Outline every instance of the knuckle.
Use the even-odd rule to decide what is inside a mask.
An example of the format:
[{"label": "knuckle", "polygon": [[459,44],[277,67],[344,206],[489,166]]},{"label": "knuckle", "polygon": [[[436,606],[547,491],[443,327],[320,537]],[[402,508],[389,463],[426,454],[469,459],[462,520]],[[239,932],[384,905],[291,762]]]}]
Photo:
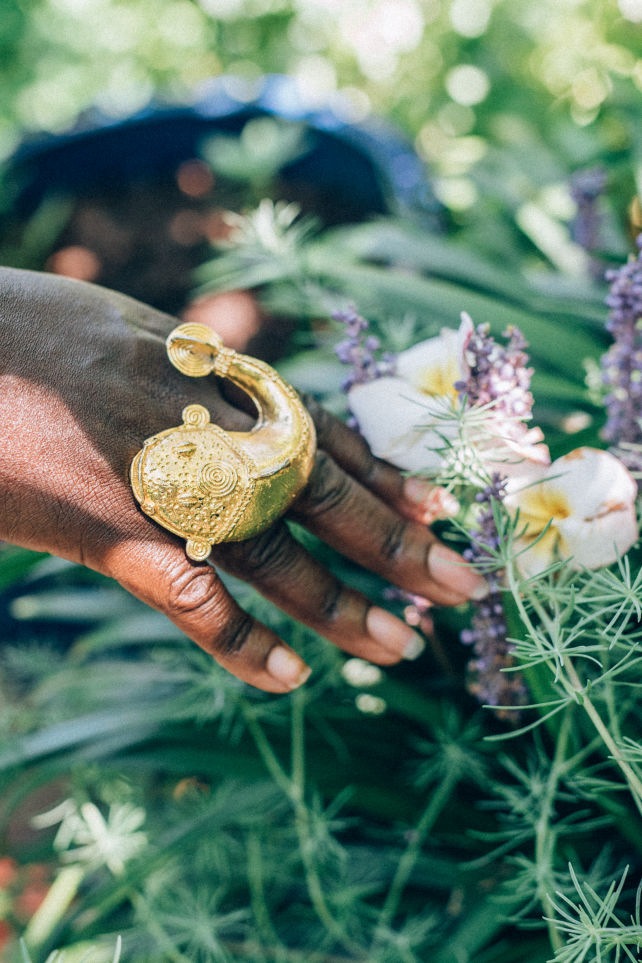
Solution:
[{"label": "knuckle", "polygon": [[292,552],[292,544],[288,529],[283,525],[271,529],[246,543],[243,559],[244,568],[251,573],[253,577],[259,581],[281,575],[289,569]]},{"label": "knuckle", "polygon": [[349,476],[340,470],[332,458],[323,452],[320,452],[317,457],[311,480],[302,500],[305,508],[306,514],[315,516],[324,514],[346,504],[350,498],[353,484]]},{"label": "knuckle", "polygon": [[185,568],[178,568],[172,573],[169,582],[170,586],[166,601],[167,612],[170,618],[180,619],[185,616],[196,614],[212,603],[215,585],[214,571],[195,567]]},{"label": "knuckle", "polygon": [[341,583],[337,580],[333,580],[324,593],[319,605],[319,614],[322,621],[328,623],[334,622],[340,614],[343,591]]},{"label": "knuckle", "polygon": [[404,552],[407,544],[408,530],[408,523],[401,518],[399,518],[389,525],[384,533],[380,549],[382,557],[388,561],[392,561],[400,557]]},{"label": "knuckle", "polygon": [[253,619],[241,610],[237,618],[227,620],[221,628],[214,641],[214,648],[218,654],[228,657],[238,655],[243,649],[253,629]]},{"label": "knuckle", "polygon": [[373,455],[367,444],[363,440],[363,444],[359,447],[359,451],[361,462],[361,468],[363,483],[368,487],[373,487],[376,483],[382,467],[382,463]]},{"label": "knuckle", "polygon": [[[170,580],[170,588],[165,603],[165,609],[168,616],[182,625],[191,624],[190,620],[202,621],[203,617],[207,616],[207,644],[201,643],[206,649],[216,656],[232,656],[238,654],[243,648],[252,630],[254,624],[252,618],[240,609],[231,614],[227,611],[221,593],[216,591],[218,583],[215,571],[191,566],[187,568],[177,566]],[[197,636],[204,638],[203,631],[198,631]]]}]

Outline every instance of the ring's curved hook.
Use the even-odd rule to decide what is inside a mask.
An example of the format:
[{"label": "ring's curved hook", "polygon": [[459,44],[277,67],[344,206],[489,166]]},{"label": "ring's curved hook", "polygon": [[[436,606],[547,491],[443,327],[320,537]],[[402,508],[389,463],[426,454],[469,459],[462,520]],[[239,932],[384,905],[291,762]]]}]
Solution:
[{"label": "ring's curved hook", "polygon": [[247,392],[257,408],[258,420],[249,432],[229,432],[211,423],[208,410],[200,405],[189,405],[183,412],[183,424],[149,437],[133,460],[130,471],[132,490],[143,511],[164,527],[187,540],[186,553],[196,562],[208,558],[212,545],[225,541],[239,541],[260,533],[285,512],[307,481],[313,465],[316,443],[313,421],[294,390],[269,365],[224,347],[219,336],[202,324],[183,324],[172,331],[166,343],[169,360],[184,374],[197,378],[211,373],[228,378]]}]

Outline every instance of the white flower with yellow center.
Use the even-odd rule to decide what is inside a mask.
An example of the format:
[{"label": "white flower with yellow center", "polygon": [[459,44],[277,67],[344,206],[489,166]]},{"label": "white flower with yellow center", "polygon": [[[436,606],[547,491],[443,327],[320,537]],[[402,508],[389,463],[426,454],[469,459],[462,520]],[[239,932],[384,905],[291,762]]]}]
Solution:
[{"label": "white flower with yellow center", "polygon": [[409,471],[428,471],[439,468],[442,459],[438,449],[443,447],[444,437],[453,437],[457,422],[451,410],[457,397],[455,382],[466,377],[468,371],[464,355],[465,345],[472,330],[472,322],[466,317],[458,330],[443,329],[440,335],[419,343],[397,356],[397,376],[387,376],[362,384],[356,384],[349,391],[349,405],[359,424],[359,428],[375,455]]},{"label": "white flower with yellow center", "polygon": [[635,543],[638,533],[635,505],[637,486],[631,474],[619,460],[606,451],[581,447],[558,459],[542,471],[537,482],[506,495],[505,503],[511,512],[519,509],[518,531],[523,532],[516,545],[517,549],[527,549],[518,556],[519,569],[527,576],[537,574],[559,559],[568,559],[572,569],[593,569],[613,563]]},{"label": "white flower with yellow center", "polygon": [[[450,444],[462,449],[462,417],[456,410],[460,393],[454,385],[467,381],[471,370],[466,359],[466,348],[473,332],[473,325],[469,316],[464,313],[458,331],[444,328],[438,336],[422,341],[398,355],[395,375],[353,385],[348,394],[350,408],[374,454],[405,470],[426,473],[440,470],[444,463],[444,447]],[[538,428],[527,429],[520,419],[508,418],[493,408],[471,407],[466,414],[469,428],[464,446],[467,450],[454,450],[449,456],[449,462],[458,457],[470,468],[463,471],[474,482],[485,476],[479,469],[482,464],[487,474],[497,470],[506,475],[522,472],[522,466],[531,461],[546,465],[551,461],[546,446],[541,444],[543,436]]]}]

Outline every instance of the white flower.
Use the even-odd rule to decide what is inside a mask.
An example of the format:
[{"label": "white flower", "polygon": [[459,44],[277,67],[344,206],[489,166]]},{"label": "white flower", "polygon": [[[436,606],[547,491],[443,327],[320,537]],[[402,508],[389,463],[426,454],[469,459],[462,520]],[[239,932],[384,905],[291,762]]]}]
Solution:
[{"label": "white flower", "polygon": [[398,376],[418,391],[427,396],[456,399],[457,392],[454,386],[457,381],[465,379],[470,371],[465,356],[465,350],[473,330],[472,321],[468,315],[464,314],[458,330],[443,328],[440,335],[420,342],[399,354],[396,367]]},{"label": "white flower", "polygon": [[[470,316],[463,314],[459,330],[443,328],[440,335],[423,341],[400,353],[397,359],[397,374],[352,386],[348,395],[350,408],[374,454],[405,470],[428,473],[439,470],[444,465],[444,449],[449,443],[461,445],[462,417],[455,409],[459,396],[455,384],[468,378],[470,371],[466,356],[466,348],[474,329]],[[526,460],[546,465],[550,463],[548,449],[541,443],[543,436],[538,428],[527,429],[523,422],[504,417],[492,408],[469,409],[476,414],[468,420],[466,447],[474,449],[472,461],[484,466],[486,472],[499,471],[505,475],[514,474]]]},{"label": "white flower", "polygon": [[440,467],[442,458],[438,450],[444,446],[444,436],[453,440],[456,433],[456,420],[451,408],[458,395],[453,384],[468,373],[464,352],[466,343],[472,331],[472,322],[466,316],[458,331],[443,328],[440,335],[426,340],[399,354],[397,361],[397,377],[387,376],[362,384],[356,384],[349,391],[349,405],[359,424],[359,428],[375,455],[409,471],[431,471]]},{"label": "white flower", "polygon": [[[358,422],[360,431],[367,441],[373,453],[400,468],[410,471],[429,471],[440,468],[442,458],[437,450],[445,443],[435,430],[436,420],[440,416],[445,419],[448,409],[442,398],[431,399],[398,377],[383,377],[373,381],[353,386],[349,392],[350,407]],[[438,425],[452,436],[452,421]]]},{"label": "white flower", "polygon": [[507,495],[506,504],[510,510],[519,509],[518,529],[526,528],[523,536],[518,540],[517,548],[529,548],[518,557],[518,565],[524,574],[533,575],[543,570],[558,559],[569,559],[571,567],[592,569],[611,564],[634,544],[638,535],[635,505],[637,486],[631,474],[619,460],[606,451],[581,447],[558,459],[540,473],[538,482]]}]

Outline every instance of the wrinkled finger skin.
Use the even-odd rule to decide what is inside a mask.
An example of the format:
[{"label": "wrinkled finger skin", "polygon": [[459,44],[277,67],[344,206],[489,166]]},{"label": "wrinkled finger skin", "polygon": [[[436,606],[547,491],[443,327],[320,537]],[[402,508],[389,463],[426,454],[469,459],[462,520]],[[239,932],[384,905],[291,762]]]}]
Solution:
[{"label": "wrinkled finger skin", "polygon": [[[250,426],[253,419],[223,398],[214,378],[189,379],[168,364],[164,341],[177,320],[102,287],[44,274],[0,268],[0,322],[3,336],[0,358],[0,412],[5,440],[0,451],[0,539],[19,545],[56,554],[115,578],[128,590],[172,619],[184,632],[239,678],[267,691],[286,692],[300,685],[310,673],[301,658],[270,630],[244,613],[225,590],[212,565],[191,563],[186,557],[183,542],[157,526],[140,512],[129,486],[129,465],[146,437],[179,423],[184,406],[194,403],[206,405],[215,423],[235,431]],[[405,502],[402,477],[389,466],[372,458],[361,439],[351,446],[344,427],[317,408],[313,413],[319,430],[320,449],[310,483],[294,507],[293,517],[349,556],[405,587],[447,604],[458,603],[478,589],[480,580],[468,570],[453,566],[445,581],[433,563],[434,536],[415,520],[422,513],[415,503]],[[303,550],[282,522],[248,542],[216,546],[214,563],[250,581],[285,610],[347,650],[385,665],[418,652],[417,641],[409,627],[342,584]]]}]

